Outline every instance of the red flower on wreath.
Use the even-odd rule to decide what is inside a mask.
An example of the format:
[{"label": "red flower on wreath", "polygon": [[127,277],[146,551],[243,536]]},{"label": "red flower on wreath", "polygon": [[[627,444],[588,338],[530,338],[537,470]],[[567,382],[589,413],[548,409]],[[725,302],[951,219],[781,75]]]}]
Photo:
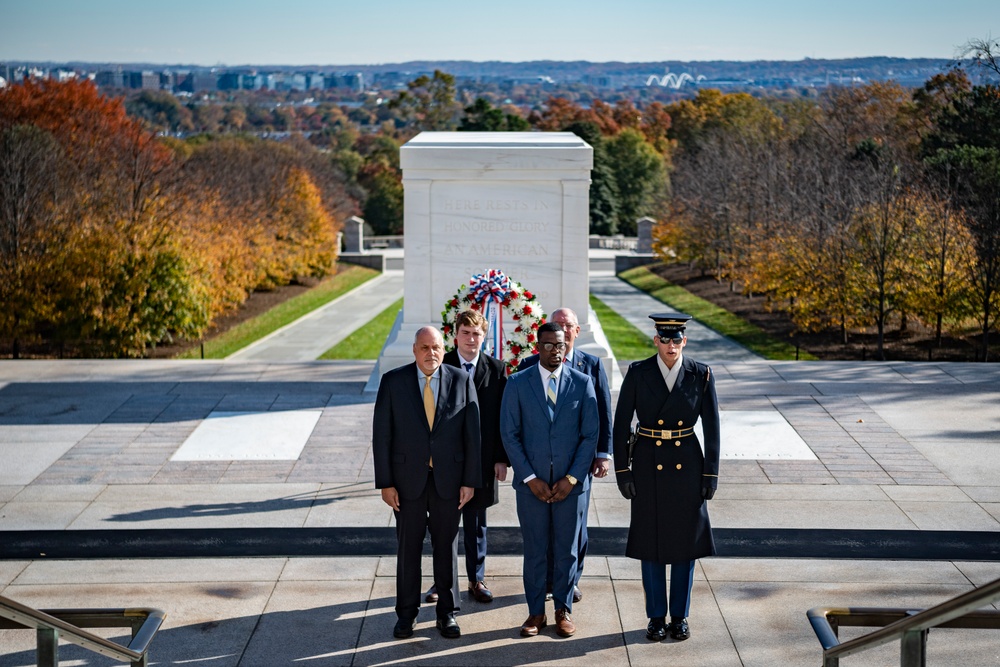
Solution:
[{"label": "red flower on wreath", "polygon": [[526,304],[523,309],[523,313],[526,314],[530,315],[532,312],[531,306]]},{"label": "red flower on wreath", "polygon": [[534,299],[534,298],[533,294],[529,291],[526,290],[524,293],[524,298],[530,300]]}]

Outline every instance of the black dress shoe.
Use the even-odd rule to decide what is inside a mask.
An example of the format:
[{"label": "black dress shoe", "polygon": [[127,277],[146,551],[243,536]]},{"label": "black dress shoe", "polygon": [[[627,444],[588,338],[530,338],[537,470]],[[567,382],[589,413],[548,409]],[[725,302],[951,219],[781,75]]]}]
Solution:
[{"label": "black dress shoe", "polygon": [[646,634],[647,639],[651,641],[663,641],[667,636],[668,632],[665,617],[651,618],[647,627]]},{"label": "black dress shoe", "polygon": [[439,596],[436,590],[436,586],[432,585],[428,591],[425,596],[425,602],[432,603],[439,601]]},{"label": "black dress shoe", "polygon": [[582,592],[577,585],[573,587],[572,595],[573,603],[577,603],[581,601],[583,597]]},{"label": "black dress shoe", "polygon": [[460,628],[455,618],[454,614],[449,614],[444,616],[438,616],[436,624],[437,628],[442,636],[446,638],[459,638],[461,634]]},{"label": "black dress shoe", "polygon": [[408,638],[413,635],[414,621],[410,620],[398,619],[393,630],[393,635],[395,638],[402,639]]},{"label": "black dress shoe", "polygon": [[689,626],[686,618],[671,617],[671,622],[668,626],[669,636],[676,641],[682,641],[688,639],[690,636]]}]

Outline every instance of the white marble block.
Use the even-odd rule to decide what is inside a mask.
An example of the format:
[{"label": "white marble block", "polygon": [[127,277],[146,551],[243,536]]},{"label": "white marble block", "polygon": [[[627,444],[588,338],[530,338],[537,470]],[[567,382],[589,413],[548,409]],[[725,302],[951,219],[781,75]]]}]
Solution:
[{"label": "white marble block", "polygon": [[593,149],[573,133],[501,132],[423,132],[400,148],[404,193],[404,310],[379,358],[379,373],[412,361],[412,344],[415,331],[426,325],[440,326],[444,304],[471,276],[496,267],[534,293],[547,314],[564,305],[577,312],[582,330],[578,346],[603,357],[609,352],[595,341],[589,320],[588,234],[590,173],[593,165]]}]

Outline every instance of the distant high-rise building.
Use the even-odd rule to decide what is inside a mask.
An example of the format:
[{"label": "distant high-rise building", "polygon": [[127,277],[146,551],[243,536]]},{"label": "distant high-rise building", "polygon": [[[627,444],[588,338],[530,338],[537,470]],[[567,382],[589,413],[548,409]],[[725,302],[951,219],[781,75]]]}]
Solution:
[{"label": "distant high-rise building", "polygon": [[359,72],[355,73],[331,73],[325,77],[325,88],[348,88],[359,92],[364,90],[363,74]]},{"label": "distant high-rise building", "polygon": [[116,89],[126,88],[126,84],[125,73],[120,70],[106,70],[97,72],[95,79],[96,85],[101,88]]},{"label": "distant high-rise building", "polygon": [[325,86],[324,76],[320,73],[314,73],[306,73],[306,88],[309,90],[323,90]]},{"label": "distant high-rise building", "polygon": [[152,90],[157,90],[160,86],[160,78],[159,74],[151,71],[144,71],[138,72],[134,71],[126,72],[126,86],[133,89]]},{"label": "distant high-rise building", "polygon": [[242,74],[236,71],[226,71],[219,75],[217,82],[217,86],[219,90],[236,90],[241,89],[241,80]]},{"label": "distant high-rise building", "polygon": [[187,92],[213,91],[218,90],[218,79],[215,73],[208,71],[192,71],[184,75],[178,72],[178,89]]}]

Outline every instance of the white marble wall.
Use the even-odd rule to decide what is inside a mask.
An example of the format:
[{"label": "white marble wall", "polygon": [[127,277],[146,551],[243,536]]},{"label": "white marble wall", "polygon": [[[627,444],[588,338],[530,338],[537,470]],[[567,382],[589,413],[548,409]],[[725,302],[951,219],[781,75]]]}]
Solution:
[{"label": "white marble wall", "polygon": [[593,149],[573,133],[502,133],[423,132],[401,148],[404,194],[405,258],[404,310],[379,360],[380,373],[412,360],[412,334],[425,324],[439,325],[445,302],[473,275],[496,267],[534,293],[547,313],[561,306],[572,307],[579,315],[583,332],[581,342],[590,352],[595,344],[590,333],[588,301],[589,286],[588,267],[589,189]]}]

